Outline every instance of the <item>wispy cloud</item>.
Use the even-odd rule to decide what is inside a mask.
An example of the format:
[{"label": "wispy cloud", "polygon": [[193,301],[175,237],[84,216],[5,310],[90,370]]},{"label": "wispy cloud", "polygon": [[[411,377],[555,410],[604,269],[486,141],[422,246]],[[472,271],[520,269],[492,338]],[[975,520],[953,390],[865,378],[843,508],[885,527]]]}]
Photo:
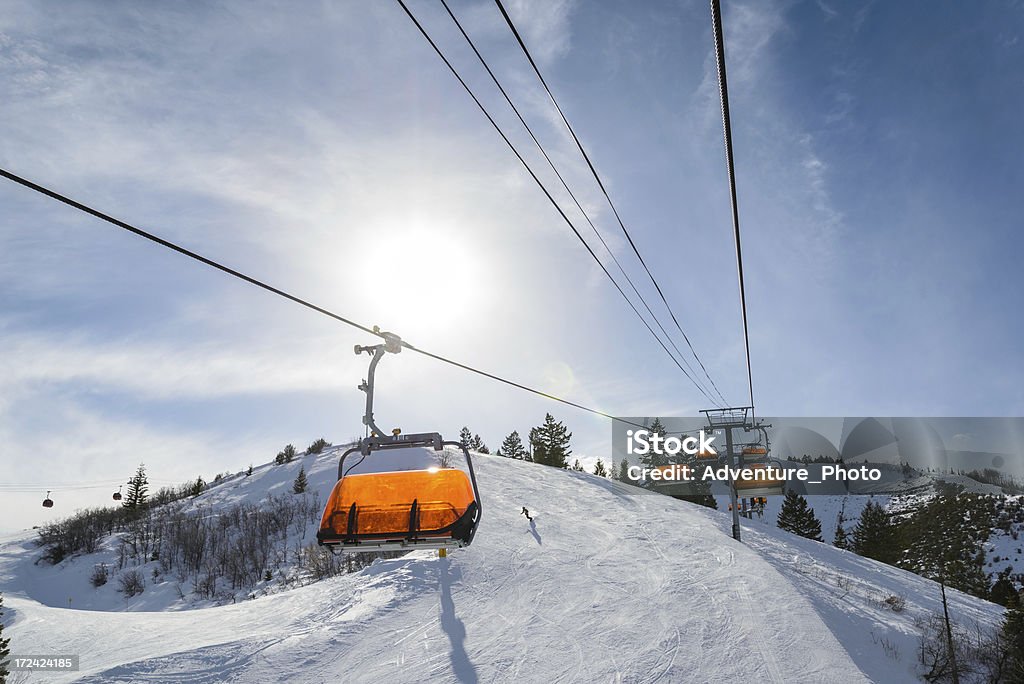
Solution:
[{"label": "wispy cloud", "polygon": [[90,391],[100,388],[128,393],[140,399],[206,399],[247,394],[268,394],[317,391],[333,392],[350,385],[354,363],[342,358],[323,341],[306,337],[260,344],[238,340],[201,341],[173,344],[163,339],[148,342],[137,339],[99,340],[80,333],[63,333],[57,336],[39,332],[4,334],[0,357],[0,393],[7,397],[22,395],[48,385]]},{"label": "wispy cloud", "polygon": [[512,0],[505,6],[534,56],[545,63],[549,63],[569,51],[571,43],[571,27],[569,19],[576,4],[574,0]]}]

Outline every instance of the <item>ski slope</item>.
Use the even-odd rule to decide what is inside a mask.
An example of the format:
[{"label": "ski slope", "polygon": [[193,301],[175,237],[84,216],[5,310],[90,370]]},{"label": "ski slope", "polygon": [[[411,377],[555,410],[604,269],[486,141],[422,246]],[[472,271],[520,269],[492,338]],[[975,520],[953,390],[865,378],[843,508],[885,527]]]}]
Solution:
[{"label": "ski slope", "polygon": [[[0,541],[0,590],[5,596],[5,633],[15,654],[81,654],[81,672],[40,677],[37,681],[130,682],[509,682],[709,682],[732,681],[807,682],[916,682],[914,619],[938,608],[938,586],[914,575],[753,522],[744,530],[745,544],[731,540],[728,515],[588,475],[480,454],[474,459],[483,496],[483,520],[473,545],[441,559],[426,551],[378,562],[363,571],[229,605],[191,609],[159,584],[128,600],[108,586],[93,590],[84,577],[95,560],[88,557],[48,568],[33,564],[39,553],[26,534]],[[192,501],[214,513],[218,506],[287,491],[301,465],[324,500],[336,473],[336,455],[331,453],[258,469],[249,477],[231,478]],[[992,629],[1002,615],[1000,607],[951,591],[953,617]],[[884,605],[885,596],[904,596],[908,607],[898,614]],[[525,505],[534,517],[532,525],[520,512]]]}]

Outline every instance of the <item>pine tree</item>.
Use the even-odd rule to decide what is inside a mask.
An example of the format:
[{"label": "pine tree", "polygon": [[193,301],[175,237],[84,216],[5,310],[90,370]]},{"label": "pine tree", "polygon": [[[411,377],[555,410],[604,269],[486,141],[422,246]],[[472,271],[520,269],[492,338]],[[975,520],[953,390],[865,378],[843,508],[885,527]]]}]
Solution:
[{"label": "pine tree", "polygon": [[189,493],[191,497],[195,497],[199,496],[206,488],[206,484],[201,476],[191,485]]},{"label": "pine tree", "polygon": [[293,461],[296,455],[296,449],[292,444],[288,444],[281,453],[283,458],[282,463],[289,463]]},{"label": "pine tree", "polygon": [[301,494],[306,491],[308,484],[307,477],[303,466],[293,483],[293,492],[296,494]]},{"label": "pine tree", "polygon": [[1005,614],[1000,636],[1001,645],[1008,657],[1008,662],[1006,668],[1006,677],[1003,681],[1013,684],[1019,684],[1024,683],[1024,608],[1018,605],[1008,609]]},{"label": "pine tree", "polygon": [[3,613],[3,597],[0,593],[0,684],[4,683],[9,674],[8,665],[8,659],[10,655],[9,644],[10,639],[3,638],[3,623],[2,619]]},{"label": "pine tree", "polygon": [[528,435],[529,445],[529,460],[535,462],[539,462],[537,455],[537,447],[540,437],[540,428],[536,427],[532,427]]},{"label": "pine tree", "polygon": [[849,537],[845,529],[845,498],[837,518],[836,527],[834,535],[833,545],[838,548],[843,549],[848,549],[850,545]]},{"label": "pine tree", "polygon": [[460,431],[460,442],[468,448],[472,448],[473,434],[468,427],[464,426]]},{"label": "pine tree", "polygon": [[471,439],[468,446],[470,450],[485,454],[489,454],[490,452],[488,448],[481,438],[479,434],[475,434]]},{"label": "pine tree", "polygon": [[617,479],[622,482],[628,483],[632,482],[628,476],[628,472],[629,466],[628,460],[623,459],[620,463]]},{"label": "pine tree", "polygon": [[253,467],[251,463],[246,472],[246,477],[247,477],[251,476],[253,471]]},{"label": "pine tree", "polygon": [[569,433],[563,423],[556,421],[551,414],[546,414],[545,421],[543,425],[531,430],[531,440],[534,450],[533,461],[555,467],[568,468],[568,457],[572,454],[569,444],[573,433]]},{"label": "pine tree", "polygon": [[850,545],[849,536],[844,528],[841,516],[837,523],[833,541],[834,546],[841,549],[849,549]]},{"label": "pine tree", "polygon": [[779,528],[809,539],[822,542],[821,531],[821,525],[804,497],[792,490],[788,490],[778,516],[777,524]]},{"label": "pine tree", "polygon": [[660,420],[661,419],[656,417],[650,426],[647,428],[650,433],[659,435],[663,437],[667,435],[667,430]]},{"label": "pine tree", "polygon": [[584,472],[584,468],[583,467],[580,463],[579,459],[576,459],[572,467],[572,470],[576,472]]},{"label": "pine tree", "polygon": [[604,478],[608,477],[609,473],[602,459],[598,458],[594,470],[594,475]]},{"label": "pine tree", "polygon": [[1015,606],[1019,603],[1019,599],[1016,588],[1010,577],[1011,568],[1009,567],[999,573],[989,592],[989,600],[1000,605],[1009,607]]},{"label": "pine tree", "polygon": [[869,500],[861,514],[860,519],[854,529],[851,550],[860,555],[891,564],[895,561],[897,552],[895,545],[895,530],[887,514],[880,504]]},{"label": "pine tree", "polygon": [[[641,457],[641,461],[644,466],[648,468],[652,468],[669,464],[669,459],[665,453],[656,453],[652,448],[649,452]],[[667,433],[665,426],[661,423],[660,418],[655,418],[651,425],[646,429],[650,433],[665,437]]]},{"label": "pine tree", "polygon": [[128,482],[128,489],[122,504],[124,508],[135,509],[140,509],[144,507],[148,498],[148,480],[146,476],[145,468],[145,464],[140,464],[135,475]]},{"label": "pine tree", "polygon": [[526,460],[528,455],[518,432],[514,431],[506,437],[497,453],[500,456],[520,460]]},{"label": "pine tree", "polygon": [[306,454],[318,454],[322,453],[323,449],[332,445],[327,440],[322,437],[314,441],[306,450]]}]

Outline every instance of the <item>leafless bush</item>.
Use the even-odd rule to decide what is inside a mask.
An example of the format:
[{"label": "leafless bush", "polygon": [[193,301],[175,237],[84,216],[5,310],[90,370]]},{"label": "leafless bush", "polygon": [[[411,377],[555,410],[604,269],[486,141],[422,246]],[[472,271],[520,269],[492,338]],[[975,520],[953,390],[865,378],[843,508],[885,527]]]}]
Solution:
[{"label": "leafless bush", "polygon": [[123,572],[119,577],[120,590],[128,599],[144,592],[145,588],[145,582],[142,573],[137,569],[130,569]]},{"label": "leafless bush", "polygon": [[303,564],[311,577],[314,581],[338,575],[346,572],[343,557],[335,555],[326,549],[315,545],[311,545],[304,548],[302,554],[304,558]]},{"label": "leafless bush", "polygon": [[440,468],[451,468],[453,461],[453,453],[449,447],[445,447],[441,452],[435,452],[434,456]]},{"label": "leafless bush", "polygon": [[900,613],[906,608],[906,600],[904,596],[900,595],[890,595],[883,600],[884,605],[894,612]]},{"label": "leafless bush", "polygon": [[[154,581],[172,581],[178,589],[179,599],[193,593],[199,598],[230,602],[238,592],[248,592],[269,578],[278,577],[283,582],[313,581],[361,569],[377,558],[402,554],[363,553],[336,557],[309,542],[323,509],[317,492],[298,495],[271,496],[257,504],[245,503],[228,507],[200,505],[188,498],[185,486],[164,495],[169,501],[160,507],[152,506],[129,517],[119,509],[96,509],[47,526],[39,532],[40,544],[46,545],[45,558],[55,563],[72,554],[97,548],[106,535],[117,534],[120,542],[114,547],[115,559],[107,571],[119,574],[120,591],[131,597],[145,590],[144,574],[152,574]],[[185,501],[173,498],[184,492]]]},{"label": "leafless bush", "polygon": [[212,574],[207,574],[201,577],[197,576],[194,585],[194,593],[202,598],[211,599],[216,595],[217,587],[217,576]]},{"label": "leafless bush", "polygon": [[93,587],[97,588],[106,584],[109,577],[109,570],[106,564],[102,563],[94,566],[93,572],[90,576],[90,582]]},{"label": "leafless bush", "polygon": [[942,613],[938,612],[916,621],[918,628],[922,631],[919,650],[919,660],[925,670],[923,677],[928,682],[954,682],[954,671],[960,682],[994,682],[1009,681],[1004,679],[1009,660],[1006,646],[998,632],[993,633],[975,624],[972,630],[952,622],[947,626]]}]

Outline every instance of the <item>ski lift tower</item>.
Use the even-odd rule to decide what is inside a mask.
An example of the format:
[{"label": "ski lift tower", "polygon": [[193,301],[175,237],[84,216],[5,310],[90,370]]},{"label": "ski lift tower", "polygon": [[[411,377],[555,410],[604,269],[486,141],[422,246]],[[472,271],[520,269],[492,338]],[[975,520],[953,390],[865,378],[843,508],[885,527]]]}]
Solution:
[{"label": "ski lift tower", "polygon": [[708,422],[708,426],[713,432],[724,431],[726,443],[726,457],[725,461],[728,471],[728,483],[732,514],[732,535],[735,540],[741,541],[737,493],[732,476],[732,469],[736,467],[736,456],[733,450],[733,442],[732,429],[741,428],[745,431],[754,430],[753,407],[731,407],[724,408],[701,410]]}]

